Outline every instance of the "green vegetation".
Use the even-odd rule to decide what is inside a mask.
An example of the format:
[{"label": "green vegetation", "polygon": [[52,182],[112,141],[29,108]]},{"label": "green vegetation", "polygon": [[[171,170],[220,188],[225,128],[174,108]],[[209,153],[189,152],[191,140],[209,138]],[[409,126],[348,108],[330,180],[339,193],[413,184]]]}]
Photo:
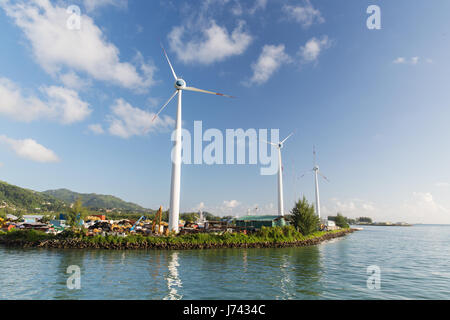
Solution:
[{"label": "green vegetation", "polygon": [[[30,214],[37,214],[44,215],[44,221],[46,222],[62,213],[73,216],[73,210],[71,210],[70,205],[78,200],[81,200],[82,211],[84,216],[88,215],[105,214],[108,219],[115,220],[126,219],[137,220],[143,215],[150,219],[154,218],[157,210],[147,209],[133,203],[124,201],[116,197],[108,195],[90,194],[84,194],[78,193],[65,189],[51,190],[43,192],[38,192],[22,188],[0,181],[0,206],[5,207],[0,209],[0,217],[6,217],[7,214],[12,214],[16,216],[20,219],[23,215]],[[186,221],[195,222],[197,219],[198,213],[182,213],[179,218]],[[206,219],[210,221],[216,221],[222,219],[207,212],[202,213]],[[162,217],[162,221],[168,221],[168,211],[164,211]],[[71,220],[75,224],[74,220],[76,216]]]},{"label": "green vegetation", "polygon": [[326,232],[322,231],[317,231],[307,235],[303,235],[292,226],[287,226],[283,227],[263,227],[260,231],[251,234],[235,233],[214,234],[204,233],[162,237],[137,235],[130,235],[126,237],[114,236],[110,235],[104,236],[99,235],[89,237],[84,235],[80,232],[66,231],[58,235],[51,235],[38,231],[33,230],[25,231],[11,231],[7,233],[0,234],[0,240],[12,241],[16,240],[20,240],[28,242],[35,242],[49,240],[68,240],[77,239],[87,243],[102,244],[124,244],[131,243],[162,244],[175,245],[179,244],[198,245],[221,245],[271,243],[281,244],[307,240],[317,238],[327,234],[339,233],[339,230]]},{"label": "green vegetation", "polygon": [[349,225],[346,218],[340,213],[338,213],[335,220],[336,226],[340,227],[341,228],[349,228]]},{"label": "green vegetation", "polygon": [[369,217],[361,217],[356,220],[356,221],[360,223],[366,223],[370,224],[373,223],[372,219]]},{"label": "green vegetation", "polygon": [[[343,217],[348,225],[363,224],[371,224],[373,223],[371,218],[369,217],[360,217],[355,219],[353,218]],[[328,220],[337,222],[336,221],[338,218],[338,216],[328,216]],[[340,223],[345,226],[345,224],[342,219],[343,218],[339,218],[341,222]],[[338,215],[341,215],[339,212]]]},{"label": "green vegetation", "polygon": [[295,205],[291,212],[289,219],[293,226],[298,230],[304,235],[309,235],[319,230],[320,220],[315,213],[314,206],[309,204],[304,195],[303,199],[299,200]]},{"label": "green vegetation", "polygon": [[33,230],[14,230],[1,234],[0,232],[0,239],[8,240],[10,241],[19,240],[29,242],[33,242],[53,239],[57,236],[53,235],[47,234],[41,231]]},{"label": "green vegetation", "polygon": [[0,181],[0,204],[8,205],[0,211],[4,213],[17,215],[18,212],[22,212],[23,215],[26,212],[30,212],[34,213],[39,212],[45,212],[61,210],[65,209],[65,203],[51,196],[38,192],[22,188]]},{"label": "green vegetation", "polygon": [[78,199],[82,199],[82,206],[93,209],[117,209],[130,212],[148,212],[149,210],[142,207],[134,203],[126,202],[119,198],[114,196],[108,195],[94,194],[96,193],[88,194],[84,194],[75,192],[65,189],[60,189],[56,190],[49,190],[42,193],[50,196],[66,203],[74,203]]},{"label": "green vegetation", "polygon": [[66,215],[68,225],[72,227],[76,227],[80,225],[80,221],[85,219],[87,215],[87,209],[82,206],[82,202],[81,199],[77,199],[73,205],[68,211]]}]

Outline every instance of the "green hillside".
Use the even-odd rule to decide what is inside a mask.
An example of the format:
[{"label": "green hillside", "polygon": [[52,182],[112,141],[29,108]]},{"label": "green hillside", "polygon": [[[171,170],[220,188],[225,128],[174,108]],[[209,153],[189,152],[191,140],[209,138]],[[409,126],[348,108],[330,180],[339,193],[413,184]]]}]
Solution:
[{"label": "green hillside", "polygon": [[84,206],[93,210],[104,209],[115,209],[124,213],[130,212],[141,213],[153,213],[154,210],[144,208],[134,203],[124,201],[117,197],[109,195],[93,194],[82,194],[65,189],[51,190],[43,192],[39,192],[23,188],[0,181],[0,210],[7,213],[22,212],[32,213],[65,211],[73,203],[80,197]]},{"label": "green hillside", "polygon": [[49,195],[15,186],[2,181],[0,181],[0,208],[7,210],[24,210],[30,212],[56,211],[64,209],[67,205],[62,201],[57,199]]},{"label": "green hillside", "polygon": [[109,195],[104,195],[92,193],[93,194],[84,194],[75,192],[65,189],[60,189],[56,190],[49,190],[42,193],[65,202],[66,203],[71,203],[75,202],[80,197],[84,206],[93,209],[118,209],[126,211],[139,212],[146,212],[151,211],[140,206],[134,203],[124,201],[117,197]]}]

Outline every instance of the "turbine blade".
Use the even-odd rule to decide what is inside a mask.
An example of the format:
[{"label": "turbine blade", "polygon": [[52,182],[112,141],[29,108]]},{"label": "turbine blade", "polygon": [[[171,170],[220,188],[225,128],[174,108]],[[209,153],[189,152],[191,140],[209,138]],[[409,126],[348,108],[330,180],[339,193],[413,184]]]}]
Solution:
[{"label": "turbine blade", "polygon": [[283,143],[285,142],[295,133],[293,132],[281,142],[281,144],[285,144]]},{"label": "turbine blade", "polygon": [[277,147],[278,145],[278,144],[271,142],[267,142],[269,141],[263,140],[261,138],[261,141],[266,143]]},{"label": "turbine blade", "polygon": [[161,46],[165,56],[167,60],[173,75],[174,79],[177,80],[178,78],[175,72],[168,56],[166,52],[164,47],[163,46],[161,42]]},{"label": "turbine blade", "polygon": [[163,110],[170,102],[176,95],[178,92],[178,91],[177,89],[174,93],[168,100],[161,108],[155,116],[153,117],[152,122],[154,121]]},{"label": "turbine blade", "polygon": [[319,171],[318,170],[319,175],[320,175],[328,182],[330,182],[330,180],[324,175]]},{"label": "turbine blade", "polygon": [[182,89],[184,90],[197,92],[209,94],[222,96],[231,98],[235,98],[236,97],[224,94],[214,92],[200,89],[192,87],[186,87]]},{"label": "turbine blade", "polygon": [[302,178],[307,174],[313,171],[314,170],[308,170],[304,172],[299,178],[300,180]]},{"label": "turbine blade", "polygon": [[313,145],[313,158],[314,166],[316,166],[316,156],[315,145]]}]

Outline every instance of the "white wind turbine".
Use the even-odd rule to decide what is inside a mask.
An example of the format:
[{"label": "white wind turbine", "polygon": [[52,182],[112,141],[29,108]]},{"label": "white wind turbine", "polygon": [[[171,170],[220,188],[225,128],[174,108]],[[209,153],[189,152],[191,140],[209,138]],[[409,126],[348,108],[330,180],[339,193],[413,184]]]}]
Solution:
[{"label": "white wind turbine", "polygon": [[169,220],[169,230],[172,231],[178,232],[179,228],[180,187],[181,169],[181,148],[182,104],[182,91],[191,91],[216,95],[229,97],[233,98],[231,96],[187,86],[186,81],[176,75],[169,58],[163,46],[161,45],[163,51],[171,70],[173,76],[175,80],[175,91],[154,117],[152,121],[154,121],[174,97],[178,94],[178,104],[175,131],[176,138],[175,136],[174,150],[172,162],[171,193],[170,197]]},{"label": "white wind turbine", "polygon": [[284,146],[284,144],[293,134],[292,132],[290,135],[280,142],[279,143],[275,143],[266,141],[265,142],[271,145],[276,147],[278,150],[279,161],[278,162],[278,212],[279,216],[284,216],[284,209],[283,190],[282,169],[282,165],[281,150]]},{"label": "white wind turbine", "polygon": [[[318,179],[318,175],[322,176],[329,183],[329,179],[324,175],[320,172],[319,167],[316,163],[316,154],[315,147],[313,147],[313,151],[314,165],[313,169],[308,171],[309,172],[313,171],[312,172],[314,173],[315,185],[315,190],[316,206],[315,206],[317,217],[318,215],[319,219],[321,218],[320,209],[320,199],[319,190]],[[301,176],[301,177],[305,176],[306,173]]]}]

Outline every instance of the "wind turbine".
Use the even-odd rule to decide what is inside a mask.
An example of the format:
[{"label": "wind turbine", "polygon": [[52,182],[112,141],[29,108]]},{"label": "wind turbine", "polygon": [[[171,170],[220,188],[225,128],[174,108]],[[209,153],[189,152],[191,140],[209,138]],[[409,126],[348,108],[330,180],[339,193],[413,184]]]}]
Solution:
[{"label": "wind turbine", "polygon": [[[313,171],[312,172],[314,173],[315,185],[315,194],[316,204],[315,209],[316,207],[316,213],[320,220],[321,217],[320,210],[320,199],[319,190],[318,179],[318,175],[322,176],[329,183],[329,179],[324,175],[320,172],[319,167],[316,163],[316,153],[314,145],[313,147],[313,151],[314,165],[313,169],[308,171],[309,172]],[[305,176],[306,173],[301,176],[301,177]]]},{"label": "wind turbine", "polygon": [[178,95],[178,103],[175,130],[174,154],[173,152],[172,166],[171,189],[169,215],[169,230],[177,233],[179,230],[179,218],[180,196],[181,161],[181,148],[182,104],[182,91],[191,91],[216,95],[233,98],[234,97],[223,94],[204,90],[192,87],[188,87],[185,80],[177,76],[166,52],[163,46],[161,45],[163,51],[171,70],[173,76],[175,80],[175,91],[154,117],[152,121],[154,121],[176,95]]},{"label": "wind turbine", "polygon": [[284,144],[293,134],[292,132],[290,135],[280,142],[276,143],[265,141],[267,143],[271,145],[276,147],[278,150],[279,161],[278,164],[278,212],[279,216],[284,216],[284,209],[283,190],[282,169],[282,165],[281,150],[284,146]]}]

